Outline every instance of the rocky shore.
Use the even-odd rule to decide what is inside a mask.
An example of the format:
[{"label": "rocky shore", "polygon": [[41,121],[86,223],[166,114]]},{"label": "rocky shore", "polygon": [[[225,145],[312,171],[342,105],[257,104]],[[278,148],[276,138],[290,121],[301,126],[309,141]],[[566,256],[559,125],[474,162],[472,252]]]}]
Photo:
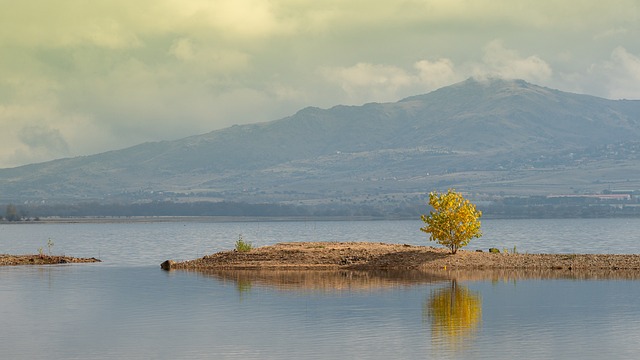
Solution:
[{"label": "rocky shore", "polygon": [[95,258],[78,258],[66,256],[35,255],[16,255],[0,254],[0,266],[32,265],[48,265],[55,264],[78,263],[89,263],[100,262],[100,260]]},{"label": "rocky shore", "polygon": [[640,255],[582,254],[540,254],[496,253],[460,250],[455,254],[450,254],[446,249],[423,246],[396,244],[357,242],[296,242],[276,244],[253,249],[247,252],[224,251],[193,260],[179,262],[168,260],[162,263],[161,267],[166,270],[182,269],[187,270],[220,270],[224,269],[247,270],[339,270],[343,269],[356,270],[391,270],[395,269],[430,270],[436,269],[455,270],[473,269],[480,270],[498,270],[502,269],[523,270],[582,270],[631,271],[640,270]]}]

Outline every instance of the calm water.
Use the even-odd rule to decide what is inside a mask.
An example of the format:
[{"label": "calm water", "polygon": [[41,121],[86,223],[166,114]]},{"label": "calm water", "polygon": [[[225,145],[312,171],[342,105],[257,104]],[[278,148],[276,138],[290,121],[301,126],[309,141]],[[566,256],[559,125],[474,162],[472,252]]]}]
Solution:
[{"label": "calm water", "polygon": [[[593,279],[589,280],[486,277],[449,279],[441,276],[414,276],[410,274],[369,274],[345,272],[321,274],[295,273],[248,274],[243,272],[210,274],[160,271],[159,263],[167,259],[189,259],[232,247],[239,234],[256,246],[284,241],[365,241],[425,244],[426,234],[419,233],[420,221],[384,221],[370,222],[193,223],[0,225],[0,253],[35,253],[51,239],[54,243],[51,253],[102,258],[102,264],[0,268],[0,350],[3,358],[48,358],[71,359],[136,358],[294,359],[305,358],[476,358],[509,359],[517,356],[532,359],[565,358],[636,358],[640,345],[640,281],[623,279]],[[470,248],[510,248],[516,245],[519,252],[640,253],[640,219],[609,219],[605,220],[487,220],[483,222],[484,238],[472,240]]]}]

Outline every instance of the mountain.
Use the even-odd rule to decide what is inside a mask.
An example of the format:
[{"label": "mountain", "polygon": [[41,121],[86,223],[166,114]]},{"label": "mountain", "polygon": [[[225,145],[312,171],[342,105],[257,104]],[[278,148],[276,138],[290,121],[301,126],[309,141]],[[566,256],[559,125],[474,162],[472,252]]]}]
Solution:
[{"label": "mountain", "polygon": [[594,192],[609,188],[640,189],[640,101],[614,100],[564,92],[531,84],[521,80],[479,80],[470,79],[426,94],[411,97],[392,103],[372,103],[359,106],[336,106],[330,109],[306,108],[289,117],[265,123],[236,126],[178,140],[148,143],[120,150],[0,170],[0,198],[4,201],[139,201],[152,199],[269,202],[314,204],[335,202],[360,203],[401,203],[424,197],[424,192],[451,187],[472,193],[531,195],[557,193]]}]

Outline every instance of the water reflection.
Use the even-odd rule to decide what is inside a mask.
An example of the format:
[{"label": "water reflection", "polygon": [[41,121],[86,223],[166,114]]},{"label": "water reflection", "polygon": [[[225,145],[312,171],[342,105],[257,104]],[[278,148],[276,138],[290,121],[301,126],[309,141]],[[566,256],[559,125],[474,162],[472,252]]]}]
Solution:
[{"label": "water reflection", "polygon": [[502,282],[512,282],[535,279],[540,280],[562,279],[581,280],[640,280],[640,272],[635,270],[622,270],[600,269],[585,270],[553,269],[474,269],[452,270],[441,269],[419,270],[380,270],[376,271],[352,270],[236,270],[230,269],[208,270],[182,270],[178,271],[192,272],[199,276],[209,277],[225,283],[231,282],[236,285],[240,293],[247,293],[255,286],[271,287],[283,290],[336,292],[334,291],[356,291],[380,289],[427,284],[435,284],[445,282],[472,282],[481,281]]},{"label": "water reflection", "polygon": [[448,350],[459,350],[464,348],[468,348],[477,334],[482,316],[482,302],[479,293],[470,290],[465,286],[458,284],[456,280],[452,280],[449,286],[444,287],[432,290],[431,294],[424,304],[423,313],[425,320],[429,321],[431,325],[431,334],[432,342],[435,348],[445,348]]},{"label": "water reflection", "polygon": [[[493,354],[493,343],[509,338],[513,342],[506,345],[513,355],[529,344],[530,339],[521,337],[522,331],[512,331],[525,325],[535,328],[544,339],[548,338],[546,332],[555,331],[568,342],[578,341],[583,337],[592,338],[591,334],[573,335],[576,327],[587,330],[599,328],[585,325],[584,314],[588,312],[587,324],[609,324],[612,318],[623,316],[630,317],[632,324],[636,316],[634,296],[624,297],[635,292],[636,286],[632,286],[640,276],[636,271],[606,270],[573,271],[569,270],[453,270],[438,269],[429,271],[391,271],[245,270],[193,271],[195,277],[211,279],[214,284],[230,285],[237,290],[242,304],[247,306],[264,301],[265,294],[281,296],[294,302],[286,306],[287,310],[272,316],[278,319],[286,315],[292,317],[287,321],[304,322],[313,319],[334,319],[323,323],[313,320],[305,325],[324,335],[340,333],[340,338],[357,337],[360,342],[371,326],[344,327],[345,323],[361,324],[364,319],[387,324],[379,339],[406,339],[409,334],[394,337],[392,329],[400,332],[412,327],[411,336],[419,335],[429,352],[444,357],[466,357],[480,352],[488,356]],[[611,308],[605,311],[590,311],[585,309],[601,309],[603,303],[620,303],[620,315],[611,315]],[[555,296],[571,299],[565,302],[550,301]],[[545,352],[531,358],[548,358]],[[620,291],[619,284],[627,284],[624,291]],[[518,286],[502,286],[507,282]],[[286,293],[297,293],[289,298]],[[411,323],[417,319],[417,328]],[[617,331],[615,326],[605,325]]]},{"label": "water reflection", "polygon": [[195,271],[199,275],[213,278],[223,282],[231,282],[235,283],[240,293],[245,293],[249,291],[255,286],[266,286],[283,290],[336,292],[343,291],[363,291],[443,282],[448,280],[447,274],[437,274],[419,271],[365,271],[343,270],[315,270],[311,271],[289,270],[213,270],[209,271]]},{"label": "water reflection", "polygon": [[640,271],[636,270],[592,269],[465,269],[461,270],[443,270],[432,272],[448,279],[462,281],[466,282],[471,281],[490,281],[494,282],[499,281],[532,280],[556,280],[560,279],[579,280],[640,280]]}]

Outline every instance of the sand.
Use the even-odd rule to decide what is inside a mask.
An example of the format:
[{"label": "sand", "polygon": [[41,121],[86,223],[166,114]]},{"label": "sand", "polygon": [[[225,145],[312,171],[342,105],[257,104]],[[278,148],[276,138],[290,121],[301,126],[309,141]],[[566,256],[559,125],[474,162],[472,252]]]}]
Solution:
[{"label": "sand", "polygon": [[457,270],[468,269],[485,270],[516,269],[527,270],[605,270],[609,271],[624,270],[640,270],[640,255],[588,254],[529,254],[495,253],[460,250],[455,254],[450,254],[447,249],[434,247],[397,244],[358,242],[293,242],[271,245],[253,249],[248,252],[224,251],[193,260],[179,262],[168,260],[162,263],[161,267],[166,270],[182,269],[187,270],[214,270],[221,269],[252,270],[286,270],[338,270],[342,269],[359,270],[379,270],[408,269],[419,270],[440,269]]},{"label": "sand", "polygon": [[93,258],[78,258],[66,256],[32,255],[16,255],[0,254],[0,266],[30,265],[49,265],[54,264],[77,263],[87,263],[100,262],[100,260]]}]

